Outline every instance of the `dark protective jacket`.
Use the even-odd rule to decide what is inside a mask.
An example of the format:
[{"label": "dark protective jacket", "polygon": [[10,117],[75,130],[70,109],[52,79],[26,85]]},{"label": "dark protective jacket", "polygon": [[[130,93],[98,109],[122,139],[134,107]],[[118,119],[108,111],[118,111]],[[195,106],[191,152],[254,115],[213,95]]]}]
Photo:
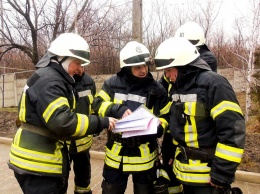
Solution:
[{"label": "dark protective jacket", "polygon": [[202,45],[197,47],[200,54],[200,58],[204,60],[210,67],[212,71],[217,72],[217,60],[215,56],[210,50],[207,46],[208,45]]},{"label": "dark protective jacket", "polygon": [[235,94],[229,82],[222,76],[214,72],[199,68],[205,63],[203,60],[196,60],[183,68],[187,70],[181,71],[178,67],[178,75],[175,89],[172,95],[172,99],[170,123],[170,130],[173,137],[180,146],[187,148],[195,148],[207,150],[216,150],[212,152],[213,158],[208,160],[191,159],[187,159],[179,146],[176,151],[174,165],[173,169],[176,175],[177,179],[186,184],[197,184],[199,185],[208,184],[210,177],[220,183],[231,184],[234,180],[234,174],[242,158],[245,139],[245,120]]},{"label": "dark protective jacket", "polygon": [[[88,75],[84,73],[82,76],[74,76],[75,80],[75,93],[77,101],[76,106],[75,112],[78,113],[82,114],[89,115],[93,113],[92,105],[94,97],[96,93],[96,88],[94,80]],[[76,153],[77,153],[88,150],[91,146],[92,145],[93,135],[88,135],[88,136],[75,140],[71,141],[67,141],[67,143],[69,147],[69,151],[71,154]]]},{"label": "dark protective jacket", "polygon": [[46,67],[40,68],[28,79],[20,100],[18,109],[19,117],[22,123],[21,127],[17,131],[12,143],[10,156],[9,167],[19,174],[34,174],[42,176],[67,176],[69,163],[67,147],[64,140],[69,140],[81,137],[98,132],[104,128],[109,127],[109,122],[108,118],[102,118],[92,115],[88,116],[74,112],[76,105],[75,97],[72,85],[75,81],[58,63],[52,62]]},{"label": "dark protective jacket", "polygon": [[[159,118],[165,130],[168,125],[167,118],[163,117],[169,113],[169,103],[167,99],[167,94],[163,87],[153,79],[153,78],[150,72],[147,78],[145,78],[146,81],[142,83],[138,83],[130,80],[124,73],[118,73],[117,75],[113,76],[104,82],[101,90],[94,100],[93,106],[96,113],[102,116],[112,116],[116,118],[121,118],[124,113],[128,108],[132,111],[136,110],[139,106],[143,104],[150,109],[152,113]],[[146,135],[144,136],[137,136],[139,142],[142,143],[131,146],[119,141],[118,139],[110,139],[106,145],[106,150],[105,165],[109,168],[117,169],[126,172],[138,172],[150,170],[154,166],[154,162],[157,157],[156,135]],[[155,95],[152,97],[148,97],[151,93]],[[147,98],[154,98],[148,102]]]}]

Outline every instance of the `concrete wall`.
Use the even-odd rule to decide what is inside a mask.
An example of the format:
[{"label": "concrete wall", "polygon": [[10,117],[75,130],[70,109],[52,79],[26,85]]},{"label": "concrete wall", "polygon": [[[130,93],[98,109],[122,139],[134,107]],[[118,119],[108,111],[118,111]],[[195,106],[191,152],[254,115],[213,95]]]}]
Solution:
[{"label": "concrete wall", "polygon": [[[0,106],[3,107],[3,94],[4,96],[4,107],[8,107],[17,106],[26,81],[26,79],[15,79],[15,74],[4,74],[6,75],[1,75],[0,80],[0,87],[1,91],[0,100]],[[219,69],[218,72],[220,74],[227,78],[233,87],[236,93],[237,92],[245,91],[246,86],[245,85],[246,81],[241,72],[230,68],[231,69]],[[100,90],[104,81],[108,78],[112,76],[113,75],[95,75],[91,77],[95,80],[96,86],[98,92]],[[163,73],[163,71],[158,71],[160,72],[152,72],[153,75],[155,79],[160,79],[160,78]],[[3,89],[4,87],[4,91],[3,93]]]}]

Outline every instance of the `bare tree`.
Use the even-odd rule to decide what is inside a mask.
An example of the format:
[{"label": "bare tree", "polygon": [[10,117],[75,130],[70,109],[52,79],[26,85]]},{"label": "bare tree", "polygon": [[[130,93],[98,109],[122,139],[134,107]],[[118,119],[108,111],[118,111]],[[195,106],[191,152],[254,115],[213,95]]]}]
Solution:
[{"label": "bare tree", "polygon": [[[236,19],[234,24],[237,34],[232,42],[233,48],[230,52],[237,57],[240,62],[241,66],[239,67],[243,72],[247,80],[246,95],[246,119],[247,121],[250,113],[251,105],[251,89],[252,85],[256,83],[253,76],[254,72],[254,54],[256,49],[259,45],[260,37],[260,0],[249,0],[250,7],[246,10],[250,10],[246,15],[241,12],[242,17]],[[230,66],[235,67],[231,63]]]},{"label": "bare tree", "polygon": [[[56,38],[57,34],[67,31],[71,31],[74,26],[74,14],[75,10],[69,10],[73,3],[73,0],[42,1],[30,0],[23,1],[13,0],[7,0],[6,7],[11,10],[11,12],[3,10],[2,18],[3,26],[5,28],[0,29],[0,33],[2,37],[2,41],[0,46],[1,50],[0,55],[0,60],[8,52],[13,49],[17,49],[25,53],[31,60],[34,65],[39,61],[39,58],[43,55],[42,51],[47,47],[47,43]],[[87,9],[91,1],[84,1],[80,4],[81,8],[77,15],[77,19],[79,19],[83,16],[83,12]]]}]

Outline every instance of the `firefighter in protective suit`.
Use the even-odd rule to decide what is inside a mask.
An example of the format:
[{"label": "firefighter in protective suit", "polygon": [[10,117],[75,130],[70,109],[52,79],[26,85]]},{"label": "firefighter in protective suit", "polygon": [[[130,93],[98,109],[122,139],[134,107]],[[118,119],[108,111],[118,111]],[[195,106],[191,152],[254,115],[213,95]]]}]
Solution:
[{"label": "firefighter in protective suit", "polygon": [[178,28],[175,34],[176,37],[183,37],[189,40],[192,44],[196,46],[200,54],[200,58],[204,60],[210,67],[212,71],[217,72],[217,60],[215,56],[210,50],[206,44],[206,40],[205,36],[204,31],[200,25],[195,22],[186,22]]},{"label": "firefighter in protective suit", "polygon": [[127,116],[137,109],[142,104],[146,106],[155,116],[159,117],[161,124],[159,124],[157,134],[131,137],[123,139],[120,133],[108,132],[108,140],[106,144],[106,151],[105,162],[103,171],[102,194],[122,194],[125,192],[129,175],[132,174],[134,189],[134,194],[150,194],[154,193],[153,181],[149,175],[153,170],[154,164],[157,159],[157,144],[156,139],[161,136],[164,131],[168,126],[167,118],[169,111],[169,103],[167,99],[167,93],[160,84],[156,82],[149,71],[148,63],[150,62],[150,53],[144,45],[135,41],[129,41],[120,52],[120,63],[121,71],[104,82],[101,90],[95,98],[93,105],[95,112],[102,116],[111,116],[119,119]]},{"label": "firefighter in protective suit", "polygon": [[[200,25],[194,22],[186,22],[186,23],[180,26],[177,30],[175,34],[175,37],[183,37],[187,39],[194,45],[195,45],[200,54],[200,58],[204,60],[210,67],[212,71],[217,72],[217,60],[215,56],[210,50],[206,44],[206,40],[205,36],[204,31]],[[174,88],[173,83],[168,80],[164,74],[159,80],[161,84],[165,87],[169,94],[173,92]]]},{"label": "firefighter in protective suit", "polygon": [[[75,185],[74,190],[74,194],[82,193],[83,194],[90,194],[92,193],[90,185],[91,176],[90,150],[92,143],[93,135],[88,135],[88,136],[75,140],[71,141],[67,141],[69,149],[71,163],[73,160],[74,180]],[[92,107],[93,99],[96,93],[96,88],[94,80],[90,76],[84,72],[84,68],[87,64],[85,63],[81,65],[78,73],[73,76],[75,80],[75,89],[77,98],[77,102],[75,112],[83,114],[90,115],[93,111]]]},{"label": "firefighter in protective suit", "polygon": [[[175,153],[172,169],[178,180],[183,186],[183,192],[191,194],[218,193],[230,193],[230,186],[234,179],[235,172],[242,158],[245,139],[245,120],[235,94],[229,82],[222,76],[212,71],[206,62],[199,57],[200,55],[196,47],[190,43],[187,39],[180,37],[175,37],[166,40],[159,45],[154,61],[157,70],[163,69],[168,80],[174,83],[174,89],[171,95],[172,101],[170,112],[170,131],[173,138],[173,142],[178,146]],[[233,193],[242,191],[237,188],[232,191]]]},{"label": "firefighter in protective suit", "polygon": [[81,66],[82,63],[89,63],[89,47],[87,43],[81,36],[71,33],[64,33],[55,39],[51,44],[46,54],[36,66],[38,68],[27,81],[20,100],[18,108],[18,113],[21,124],[16,133],[11,146],[10,153],[9,168],[11,168],[24,193],[29,194],[33,193],[44,194],[48,193],[62,194],[66,193],[68,183],[69,165],[68,149],[65,140],[70,140],[96,133],[105,128],[113,129],[116,121],[114,118],[100,117],[92,115],[87,116],[83,114],[75,113],[76,100],[73,87],[74,81],[73,76]]}]

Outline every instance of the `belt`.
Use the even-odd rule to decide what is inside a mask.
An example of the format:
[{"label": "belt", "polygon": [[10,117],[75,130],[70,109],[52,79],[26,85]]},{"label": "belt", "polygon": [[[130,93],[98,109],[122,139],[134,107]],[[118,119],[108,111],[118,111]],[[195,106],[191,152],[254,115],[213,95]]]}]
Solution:
[{"label": "belt", "polygon": [[118,142],[124,144],[122,145],[127,145],[129,147],[135,147],[147,142],[149,142],[152,140],[146,136],[146,138],[138,136],[134,137],[124,138],[122,138],[122,135],[118,133],[113,133],[109,131],[108,132],[108,138],[109,140]]},{"label": "belt", "polygon": [[40,134],[40,135],[48,137],[52,139],[58,140],[57,135],[49,130],[48,128],[44,127],[42,127],[30,124],[25,122],[21,122],[21,128],[25,130],[27,130],[34,133]]},{"label": "belt", "polygon": [[184,158],[186,160],[190,159],[195,160],[202,160],[206,161],[211,160],[214,158],[215,152],[215,148],[200,148],[186,147],[179,145],[179,147]]}]

